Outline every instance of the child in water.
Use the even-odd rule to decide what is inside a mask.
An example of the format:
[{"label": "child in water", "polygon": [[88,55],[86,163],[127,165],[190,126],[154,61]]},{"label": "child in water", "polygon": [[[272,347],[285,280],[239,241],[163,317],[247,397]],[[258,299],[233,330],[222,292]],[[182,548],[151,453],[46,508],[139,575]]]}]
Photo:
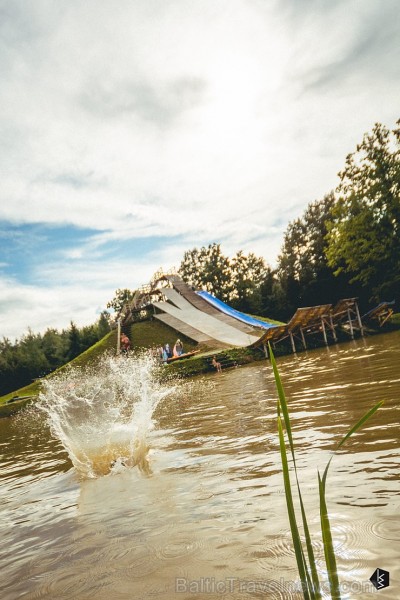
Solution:
[{"label": "child in water", "polygon": [[217,372],[221,372],[222,370],[221,363],[216,360],[216,356],[213,356],[212,363],[212,365],[216,368]]}]

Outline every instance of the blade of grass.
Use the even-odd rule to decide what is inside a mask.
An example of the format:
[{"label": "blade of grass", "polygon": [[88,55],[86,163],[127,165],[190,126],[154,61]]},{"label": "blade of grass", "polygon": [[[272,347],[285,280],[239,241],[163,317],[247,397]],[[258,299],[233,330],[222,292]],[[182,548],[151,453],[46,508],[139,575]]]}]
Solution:
[{"label": "blade of grass", "polygon": [[280,414],[280,408],[283,414],[285,425],[286,431],[288,436],[289,444],[294,464],[295,462],[295,457],[293,440],[290,421],[286,399],[283,387],[273,352],[269,342],[269,354],[271,362],[273,369],[274,377],[279,399],[278,414]]},{"label": "blade of grass", "polygon": [[[335,454],[338,449],[340,449],[350,436],[358,430],[367,420],[371,418],[376,411],[383,405],[384,401],[379,401],[375,406],[362,416],[359,420],[349,431],[343,438],[338,445],[334,451]],[[324,487],[326,481],[327,475],[332,459],[334,455],[330,459],[326,467],[323,476]]]},{"label": "blade of grass", "polygon": [[[332,598],[332,600],[340,599],[339,583],[337,573],[337,568],[335,555],[333,545],[329,519],[327,510],[326,499],[326,481],[329,468],[334,455],[332,455],[325,468],[322,479],[318,472],[320,501],[320,511],[321,527],[323,538],[324,552]],[[361,418],[349,431],[343,438],[335,450],[334,453],[345,443],[347,439],[361,427],[382,405],[384,401],[380,401]]]},{"label": "blade of grass", "polygon": [[325,486],[324,482],[321,478],[320,473],[318,472],[320,507],[320,519],[325,559],[332,600],[340,600],[340,592],[339,581],[337,571],[336,559],[333,545],[329,519],[328,514],[325,495]]},{"label": "blade of grass", "polygon": [[380,401],[361,418],[350,430],[344,437],[341,441],[337,447],[338,450],[354,432],[355,433],[369,418],[381,407],[384,402],[385,401]]},{"label": "blade of grass", "polygon": [[299,573],[303,589],[303,595],[306,600],[310,600],[309,587],[309,582],[306,573],[307,569],[299,532],[295,513],[288,465],[286,452],[286,448],[283,430],[281,417],[278,415],[278,430],[279,434],[280,450],[282,465],[284,482],[286,502],[290,526],[295,553]]},{"label": "blade of grass", "polygon": [[[288,436],[289,444],[294,466],[296,482],[299,498],[304,532],[306,543],[307,552],[312,578],[312,586],[309,587],[313,592],[313,597],[317,600],[321,599],[319,579],[308,525],[302,497],[298,476],[293,439],[291,428],[290,417],[285,394],[271,345],[269,343],[269,354],[272,366],[278,394],[278,418],[282,412],[284,419],[286,431]],[[304,558],[306,574],[308,575],[307,561]]]}]

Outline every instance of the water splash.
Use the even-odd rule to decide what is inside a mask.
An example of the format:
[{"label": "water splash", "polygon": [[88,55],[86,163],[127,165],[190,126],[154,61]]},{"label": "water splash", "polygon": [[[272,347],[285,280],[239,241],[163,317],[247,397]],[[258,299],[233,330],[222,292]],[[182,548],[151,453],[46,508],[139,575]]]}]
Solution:
[{"label": "water splash", "polygon": [[133,358],[127,357],[103,356],[95,366],[83,368],[73,367],[45,381],[39,398],[38,407],[46,413],[48,422],[53,435],[61,441],[77,471],[84,477],[97,477],[129,467],[136,466],[144,472],[149,472],[148,454],[150,433],[154,426],[154,412],[161,401],[175,391],[176,386],[166,383],[160,383],[160,367],[154,359],[147,354]]}]

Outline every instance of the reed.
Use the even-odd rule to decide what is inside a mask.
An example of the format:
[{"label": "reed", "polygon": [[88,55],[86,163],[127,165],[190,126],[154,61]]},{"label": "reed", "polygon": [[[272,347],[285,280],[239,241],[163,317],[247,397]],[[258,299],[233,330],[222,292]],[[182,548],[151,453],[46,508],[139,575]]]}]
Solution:
[{"label": "reed", "polygon": [[[315,558],[298,476],[295,451],[288,407],[283,387],[272,349],[269,343],[269,352],[278,394],[277,411],[277,420],[286,502],[292,538],[303,594],[304,600],[322,600],[321,589]],[[380,401],[372,408],[350,429],[337,446],[324,470],[322,478],[318,470],[320,521],[325,560],[331,597],[332,600],[340,600],[340,588],[335,555],[326,501],[326,484],[329,468],[333,457],[351,435],[357,431],[382,405],[384,401]],[[297,498],[300,508],[301,519],[304,535],[304,544],[301,537],[299,526],[300,519],[296,515],[293,487],[297,490]],[[292,469],[294,473],[295,486],[292,485],[291,472],[289,465],[290,457],[292,462]]]}]

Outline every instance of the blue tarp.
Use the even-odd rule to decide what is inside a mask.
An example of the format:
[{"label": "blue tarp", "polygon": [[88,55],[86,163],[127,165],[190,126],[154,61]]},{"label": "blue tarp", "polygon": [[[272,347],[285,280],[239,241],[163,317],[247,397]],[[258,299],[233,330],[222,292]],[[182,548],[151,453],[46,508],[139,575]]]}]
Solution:
[{"label": "blue tarp", "polygon": [[245,323],[256,327],[260,327],[264,329],[269,329],[272,327],[276,327],[276,325],[271,323],[266,322],[250,316],[243,313],[234,309],[211,294],[205,291],[198,291],[197,294],[222,312],[232,317]]}]

